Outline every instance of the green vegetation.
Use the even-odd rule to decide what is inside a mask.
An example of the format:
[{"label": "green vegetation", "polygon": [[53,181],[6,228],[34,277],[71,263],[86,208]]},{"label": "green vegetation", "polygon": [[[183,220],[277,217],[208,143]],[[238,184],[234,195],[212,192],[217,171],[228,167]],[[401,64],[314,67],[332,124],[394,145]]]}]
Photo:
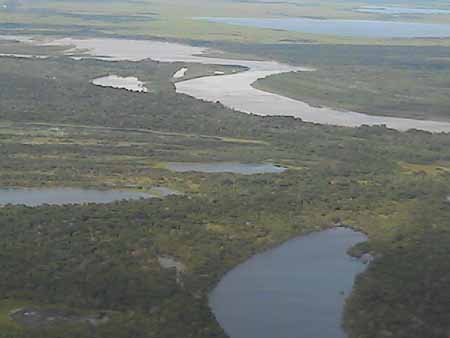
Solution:
[{"label": "green vegetation", "polygon": [[[0,58],[0,187],[75,186],[109,188],[149,189],[154,186],[169,186],[186,194],[160,199],[120,202],[105,205],[24,207],[8,205],[0,208],[0,264],[2,271],[0,282],[0,337],[28,338],[85,337],[113,338],[136,337],[226,337],[208,309],[207,294],[227,270],[254,254],[294,236],[340,224],[346,224],[369,234],[369,241],[359,252],[372,251],[378,259],[357,281],[354,293],[348,303],[345,322],[351,337],[441,338],[450,325],[448,314],[450,239],[448,226],[450,179],[450,135],[414,131],[402,133],[380,127],[342,128],[309,124],[289,117],[257,117],[229,110],[219,104],[208,103],[175,93],[172,75],[183,63],[75,61],[64,57],[55,57],[48,60]],[[164,161],[272,161],[291,168],[284,173],[243,176],[230,174],[176,173],[164,169]],[[44,310],[70,311],[72,317],[104,315],[109,321],[95,324],[67,322],[38,327],[21,325],[11,319],[10,312],[23,307]],[[109,73],[138,77],[149,84],[149,95],[93,86],[89,80]],[[175,269],[162,268],[157,259],[162,256],[172,256],[187,267],[179,283]]]},{"label": "green vegetation", "polygon": [[355,66],[332,67],[328,68],[322,67],[316,72],[306,72],[277,75],[259,81],[255,84],[256,88],[286,96],[306,102],[314,106],[322,106],[377,115],[393,116],[417,119],[424,119],[450,121],[450,99],[447,86],[450,82],[450,73],[441,69],[450,69],[450,63],[442,67],[437,67],[435,71],[411,69],[383,69],[382,67],[362,68]]},{"label": "green vegetation", "polygon": [[[248,17],[311,17],[316,18],[397,20],[419,22],[449,23],[450,15],[420,15],[395,17],[357,12],[353,10],[367,3],[356,1],[343,1],[321,0],[312,2],[308,0],[294,1],[268,1],[191,0],[121,1],[80,1],[74,0],[61,2],[57,0],[25,1],[6,1],[14,4],[5,9],[0,4],[0,29],[11,32],[23,33],[23,29],[35,34],[72,35],[116,35],[152,38],[234,42],[249,43],[284,43],[288,42],[301,43],[309,42],[349,44],[434,45],[449,45],[450,39],[405,39],[395,40],[348,38],[315,35],[303,33],[216,24],[193,19],[201,16]],[[446,7],[447,3],[435,1],[431,4],[427,3],[427,7]]]},{"label": "green vegetation", "polygon": [[448,49],[437,47],[342,46],[334,46],[330,45],[297,47],[293,46],[261,46],[223,45],[232,52],[251,53],[263,55],[285,62],[301,65],[308,65],[316,68],[316,72],[304,72],[274,75],[256,82],[256,88],[301,100],[315,106],[323,106],[378,115],[450,121],[450,99],[448,93],[450,82],[450,54]]}]

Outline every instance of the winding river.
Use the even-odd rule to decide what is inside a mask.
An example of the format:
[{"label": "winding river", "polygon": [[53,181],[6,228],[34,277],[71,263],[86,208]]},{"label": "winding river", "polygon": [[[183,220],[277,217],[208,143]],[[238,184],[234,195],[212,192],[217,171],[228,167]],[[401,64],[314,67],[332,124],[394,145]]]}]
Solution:
[{"label": "winding river", "polygon": [[314,69],[293,66],[272,61],[255,61],[212,58],[206,56],[207,49],[175,43],[154,41],[105,38],[101,39],[79,39],[65,38],[51,41],[45,45],[64,45],[74,47],[67,52],[79,60],[81,52],[88,51],[89,55],[83,56],[112,61],[124,60],[137,61],[149,58],[154,60],[166,62],[191,62],[222,65],[238,65],[247,67],[248,71],[229,75],[209,76],[176,83],[177,92],[186,94],[204,100],[214,102],[218,101],[231,108],[245,112],[263,116],[272,115],[293,116],[309,122],[342,126],[357,127],[363,125],[385,125],[390,128],[399,130],[418,129],[434,132],[450,132],[450,122],[444,122],[368,115],[361,113],[324,108],[313,107],[303,102],[275,94],[269,93],[253,88],[252,84],[257,80],[272,75],[287,72],[314,71]]},{"label": "winding river", "polygon": [[347,250],[356,244],[367,240],[364,235],[345,228],[336,228],[291,240],[279,247],[254,257],[229,272],[210,295],[210,305],[218,321],[231,338],[347,338],[341,326],[343,309],[346,298],[351,291],[355,276],[364,271],[365,266],[362,262],[347,255]]}]

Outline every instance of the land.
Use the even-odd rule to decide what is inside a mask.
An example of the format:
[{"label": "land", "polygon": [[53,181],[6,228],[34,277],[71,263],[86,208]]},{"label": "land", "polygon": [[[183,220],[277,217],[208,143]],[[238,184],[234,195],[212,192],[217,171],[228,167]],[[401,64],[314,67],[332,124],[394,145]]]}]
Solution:
[{"label": "land", "polygon": [[370,114],[411,118],[450,121],[450,99],[448,94],[450,83],[450,54],[444,49],[432,47],[408,47],[314,46],[279,49],[263,46],[260,51],[277,59],[296,64],[302,63],[315,68],[316,72],[304,72],[274,75],[256,82],[253,87],[303,101],[315,106],[323,106]]},{"label": "land", "polygon": [[[446,199],[450,189],[450,135],[413,131],[402,133],[382,127],[343,128],[310,124],[288,117],[258,117],[230,110],[218,103],[207,103],[175,92],[172,75],[185,63],[81,61],[56,55],[48,59],[0,58],[0,187],[71,187],[116,188],[146,191],[155,186],[167,186],[184,194],[160,199],[119,202],[106,205],[24,207],[10,205],[0,208],[2,277],[0,281],[0,337],[146,337],[226,337],[208,307],[207,294],[227,271],[252,255],[295,236],[343,224],[367,233],[370,241],[352,250],[354,255],[371,252],[377,259],[358,280],[346,309],[345,325],[351,337],[444,337],[450,325],[448,316],[450,244],[448,217],[450,206]],[[285,173],[256,175],[177,173],[167,170],[164,163],[169,161],[205,162],[210,161],[272,162],[288,167]],[[93,86],[90,80],[111,72],[123,76],[135,76],[147,82],[150,91],[146,94]],[[179,284],[176,269],[166,269],[158,263],[161,256],[174,258],[186,268]],[[37,324],[27,325],[19,315],[24,312],[38,312]],[[210,71],[211,67],[197,66],[196,76]],[[46,326],[48,314],[59,319]]]},{"label": "land", "polygon": [[[449,331],[450,267],[449,196],[450,188],[450,135],[413,131],[402,133],[382,127],[342,128],[316,125],[285,117],[257,117],[230,110],[218,103],[208,103],[175,93],[173,74],[182,67],[188,68],[186,79],[242,68],[146,61],[134,62],[75,61],[63,56],[65,49],[0,41],[0,53],[50,55],[50,59],[20,59],[0,56],[0,187],[77,187],[147,191],[159,186],[181,191],[183,195],[148,200],[121,202],[105,205],[24,207],[11,205],[0,207],[0,267],[0,338],[123,337],[226,337],[208,307],[207,294],[228,270],[253,255],[293,237],[342,224],[367,233],[369,241],[350,250],[355,257],[370,252],[376,259],[358,279],[346,306],[344,324],[350,338],[445,338]],[[30,34],[34,36],[121,37],[183,42],[222,49],[221,56],[274,60],[317,68],[317,72],[279,75],[257,82],[256,87],[300,99],[309,103],[376,114],[448,121],[449,39],[372,40],[336,38],[281,31],[230,26],[192,20],[193,16],[303,16],[319,18],[394,19],[384,16],[351,11],[364,3],[353,1],[290,1],[284,2],[244,1],[165,1],[8,1],[0,1],[0,28],[2,33]],[[273,162],[289,168],[285,173],[244,176],[233,174],[176,173],[166,169],[166,161],[206,162],[210,161]],[[147,83],[149,94],[93,86],[91,79],[110,74],[134,76]],[[414,22],[449,22],[449,15],[394,18]],[[160,265],[159,257],[171,257],[186,268],[182,274]],[[447,4],[435,1],[416,5],[441,7]]]},{"label": "land", "polygon": [[448,89],[450,82],[450,54],[448,49],[440,47],[399,46],[311,45],[298,46],[294,45],[222,43],[215,42],[207,44],[209,47],[225,51],[222,56],[235,57],[240,54],[242,58],[255,58],[260,54],[269,59],[297,66],[306,66],[316,70],[312,72],[293,72],[274,75],[259,80],[253,85],[255,88],[300,100],[314,106],[322,106],[377,115],[382,115],[417,119],[449,121],[450,117]]},{"label": "land", "polygon": [[[385,15],[362,13],[353,10],[368,3],[357,1],[342,1],[322,0],[313,2],[304,0],[298,1],[239,1],[217,0],[213,1],[201,0],[114,1],[110,3],[103,1],[70,1],[44,0],[39,2],[2,0],[7,7],[0,6],[0,30],[19,33],[25,30],[36,35],[74,35],[83,36],[102,35],[129,36],[144,38],[174,39],[188,41],[221,41],[247,43],[315,43],[393,45],[436,45],[449,46],[450,39],[374,39],[370,40],[317,35],[268,29],[260,29],[245,27],[237,27],[197,20],[196,17],[218,16],[231,17],[306,17],[328,19],[400,20],[414,22],[447,23],[450,19],[450,15],[423,15],[392,17]],[[427,7],[446,8],[447,3],[439,1],[423,4]],[[420,7],[421,3],[415,5]]]},{"label": "land", "polygon": [[[356,12],[355,9],[368,4],[356,1],[333,1],[323,0],[313,3],[306,1],[271,2],[263,1],[162,1],[142,2],[128,1],[114,2],[114,7],[102,1],[70,1],[63,4],[59,1],[46,0],[37,2],[25,1],[8,1],[9,7],[0,9],[0,32],[11,34],[31,34],[41,38],[58,36],[97,37],[118,37],[182,42],[218,48],[234,58],[265,58],[298,65],[311,65],[318,70],[313,74],[300,74],[278,75],[257,83],[258,88],[304,101],[317,106],[323,106],[377,115],[449,121],[448,97],[450,56],[448,51],[449,39],[369,39],[322,36],[286,31],[217,24],[195,19],[204,16],[229,16],[272,17],[302,17],[338,19],[388,20],[413,22],[446,23],[450,21],[450,15],[406,15],[394,16]],[[415,7],[445,8],[445,3],[438,1],[425,3],[416,2]],[[54,46],[53,54],[62,51]],[[19,52],[27,47],[16,47]]]}]

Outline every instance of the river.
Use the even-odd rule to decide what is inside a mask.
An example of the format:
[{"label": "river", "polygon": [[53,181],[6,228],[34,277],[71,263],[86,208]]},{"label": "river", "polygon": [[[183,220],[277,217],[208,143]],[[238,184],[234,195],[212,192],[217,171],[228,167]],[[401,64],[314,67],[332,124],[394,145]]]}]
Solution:
[{"label": "river", "polygon": [[[140,61],[148,58],[164,62],[191,62],[222,65],[239,65],[249,69],[238,74],[207,76],[175,83],[177,92],[185,94],[208,101],[214,102],[219,101],[226,106],[244,112],[264,116],[294,116],[308,122],[341,126],[356,127],[364,125],[385,125],[390,128],[401,130],[418,129],[433,132],[450,132],[450,122],[424,120],[368,115],[363,113],[344,111],[323,107],[313,107],[304,102],[288,98],[283,96],[262,91],[251,86],[257,80],[271,75],[289,72],[314,71],[314,69],[302,67],[297,67],[272,61],[257,61],[214,58],[207,57],[208,50],[205,48],[167,42],[110,38],[92,38],[86,39],[64,38],[45,42],[46,46],[73,46],[66,53],[75,59],[90,58],[112,61],[126,60],[133,61]],[[20,39],[22,38],[13,36],[9,39]],[[80,55],[88,50],[88,54]]]},{"label": "river", "polygon": [[434,132],[450,132],[450,122],[445,122],[369,115],[356,112],[342,111],[324,107],[313,107],[304,102],[288,98],[280,95],[269,93],[253,88],[252,84],[257,80],[271,75],[288,72],[314,71],[314,69],[302,67],[297,67],[272,61],[258,61],[211,58],[206,56],[208,49],[175,43],[154,41],[105,38],[99,39],[79,39],[65,38],[51,41],[46,45],[69,46],[75,46],[67,52],[78,59],[81,51],[89,51],[89,57],[105,60],[116,61],[122,60],[137,61],[148,58],[164,62],[191,62],[222,65],[240,65],[249,69],[238,74],[208,76],[176,83],[177,92],[212,102],[220,101],[224,105],[237,110],[262,116],[273,115],[294,116],[308,122],[353,127],[364,125],[385,125],[390,128],[399,130],[418,129]]}]

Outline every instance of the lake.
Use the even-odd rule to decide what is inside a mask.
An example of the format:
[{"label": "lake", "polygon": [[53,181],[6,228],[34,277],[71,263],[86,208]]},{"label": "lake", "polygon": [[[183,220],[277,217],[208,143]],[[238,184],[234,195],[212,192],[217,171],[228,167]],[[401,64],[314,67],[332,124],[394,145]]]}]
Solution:
[{"label": "lake", "polygon": [[146,88],[145,84],[135,77],[122,77],[115,75],[111,75],[102,77],[92,80],[92,84],[103,87],[108,87],[118,89],[125,89],[134,92],[140,92],[147,93],[148,89]]},{"label": "lake", "polygon": [[267,173],[281,173],[288,169],[287,168],[267,163],[250,163],[228,162],[195,163],[183,162],[166,162],[166,167],[170,170],[178,172],[192,172],[215,173],[231,173],[249,175]]},{"label": "lake", "polygon": [[292,31],[313,34],[348,37],[371,38],[441,38],[450,36],[450,24],[436,24],[369,20],[352,20],[330,19],[292,18],[245,18],[223,17],[203,17],[195,19],[210,21],[210,22],[270,29]]},{"label": "lake", "polygon": [[151,198],[155,196],[146,193],[115,190],[104,190],[106,191],[89,189],[67,188],[19,189],[13,188],[15,189],[0,189],[0,205],[12,204],[17,205],[37,206],[46,204],[55,205],[75,204],[96,203],[110,203],[114,201],[139,199],[144,198]]},{"label": "lake", "polygon": [[356,244],[367,240],[363,234],[344,228],[338,228],[315,233],[289,241],[282,246],[253,257],[227,274],[210,295],[210,305],[218,321],[231,338],[347,338],[341,327],[342,314],[345,300],[352,289],[354,278],[367,267],[362,262],[347,255],[347,250]]},{"label": "lake", "polygon": [[356,9],[355,8],[355,12],[380,14],[395,15],[409,14],[414,15],[446,15],[450,14],[450,9],[425,8],[414,8],[391,6],[364,6]]}]

